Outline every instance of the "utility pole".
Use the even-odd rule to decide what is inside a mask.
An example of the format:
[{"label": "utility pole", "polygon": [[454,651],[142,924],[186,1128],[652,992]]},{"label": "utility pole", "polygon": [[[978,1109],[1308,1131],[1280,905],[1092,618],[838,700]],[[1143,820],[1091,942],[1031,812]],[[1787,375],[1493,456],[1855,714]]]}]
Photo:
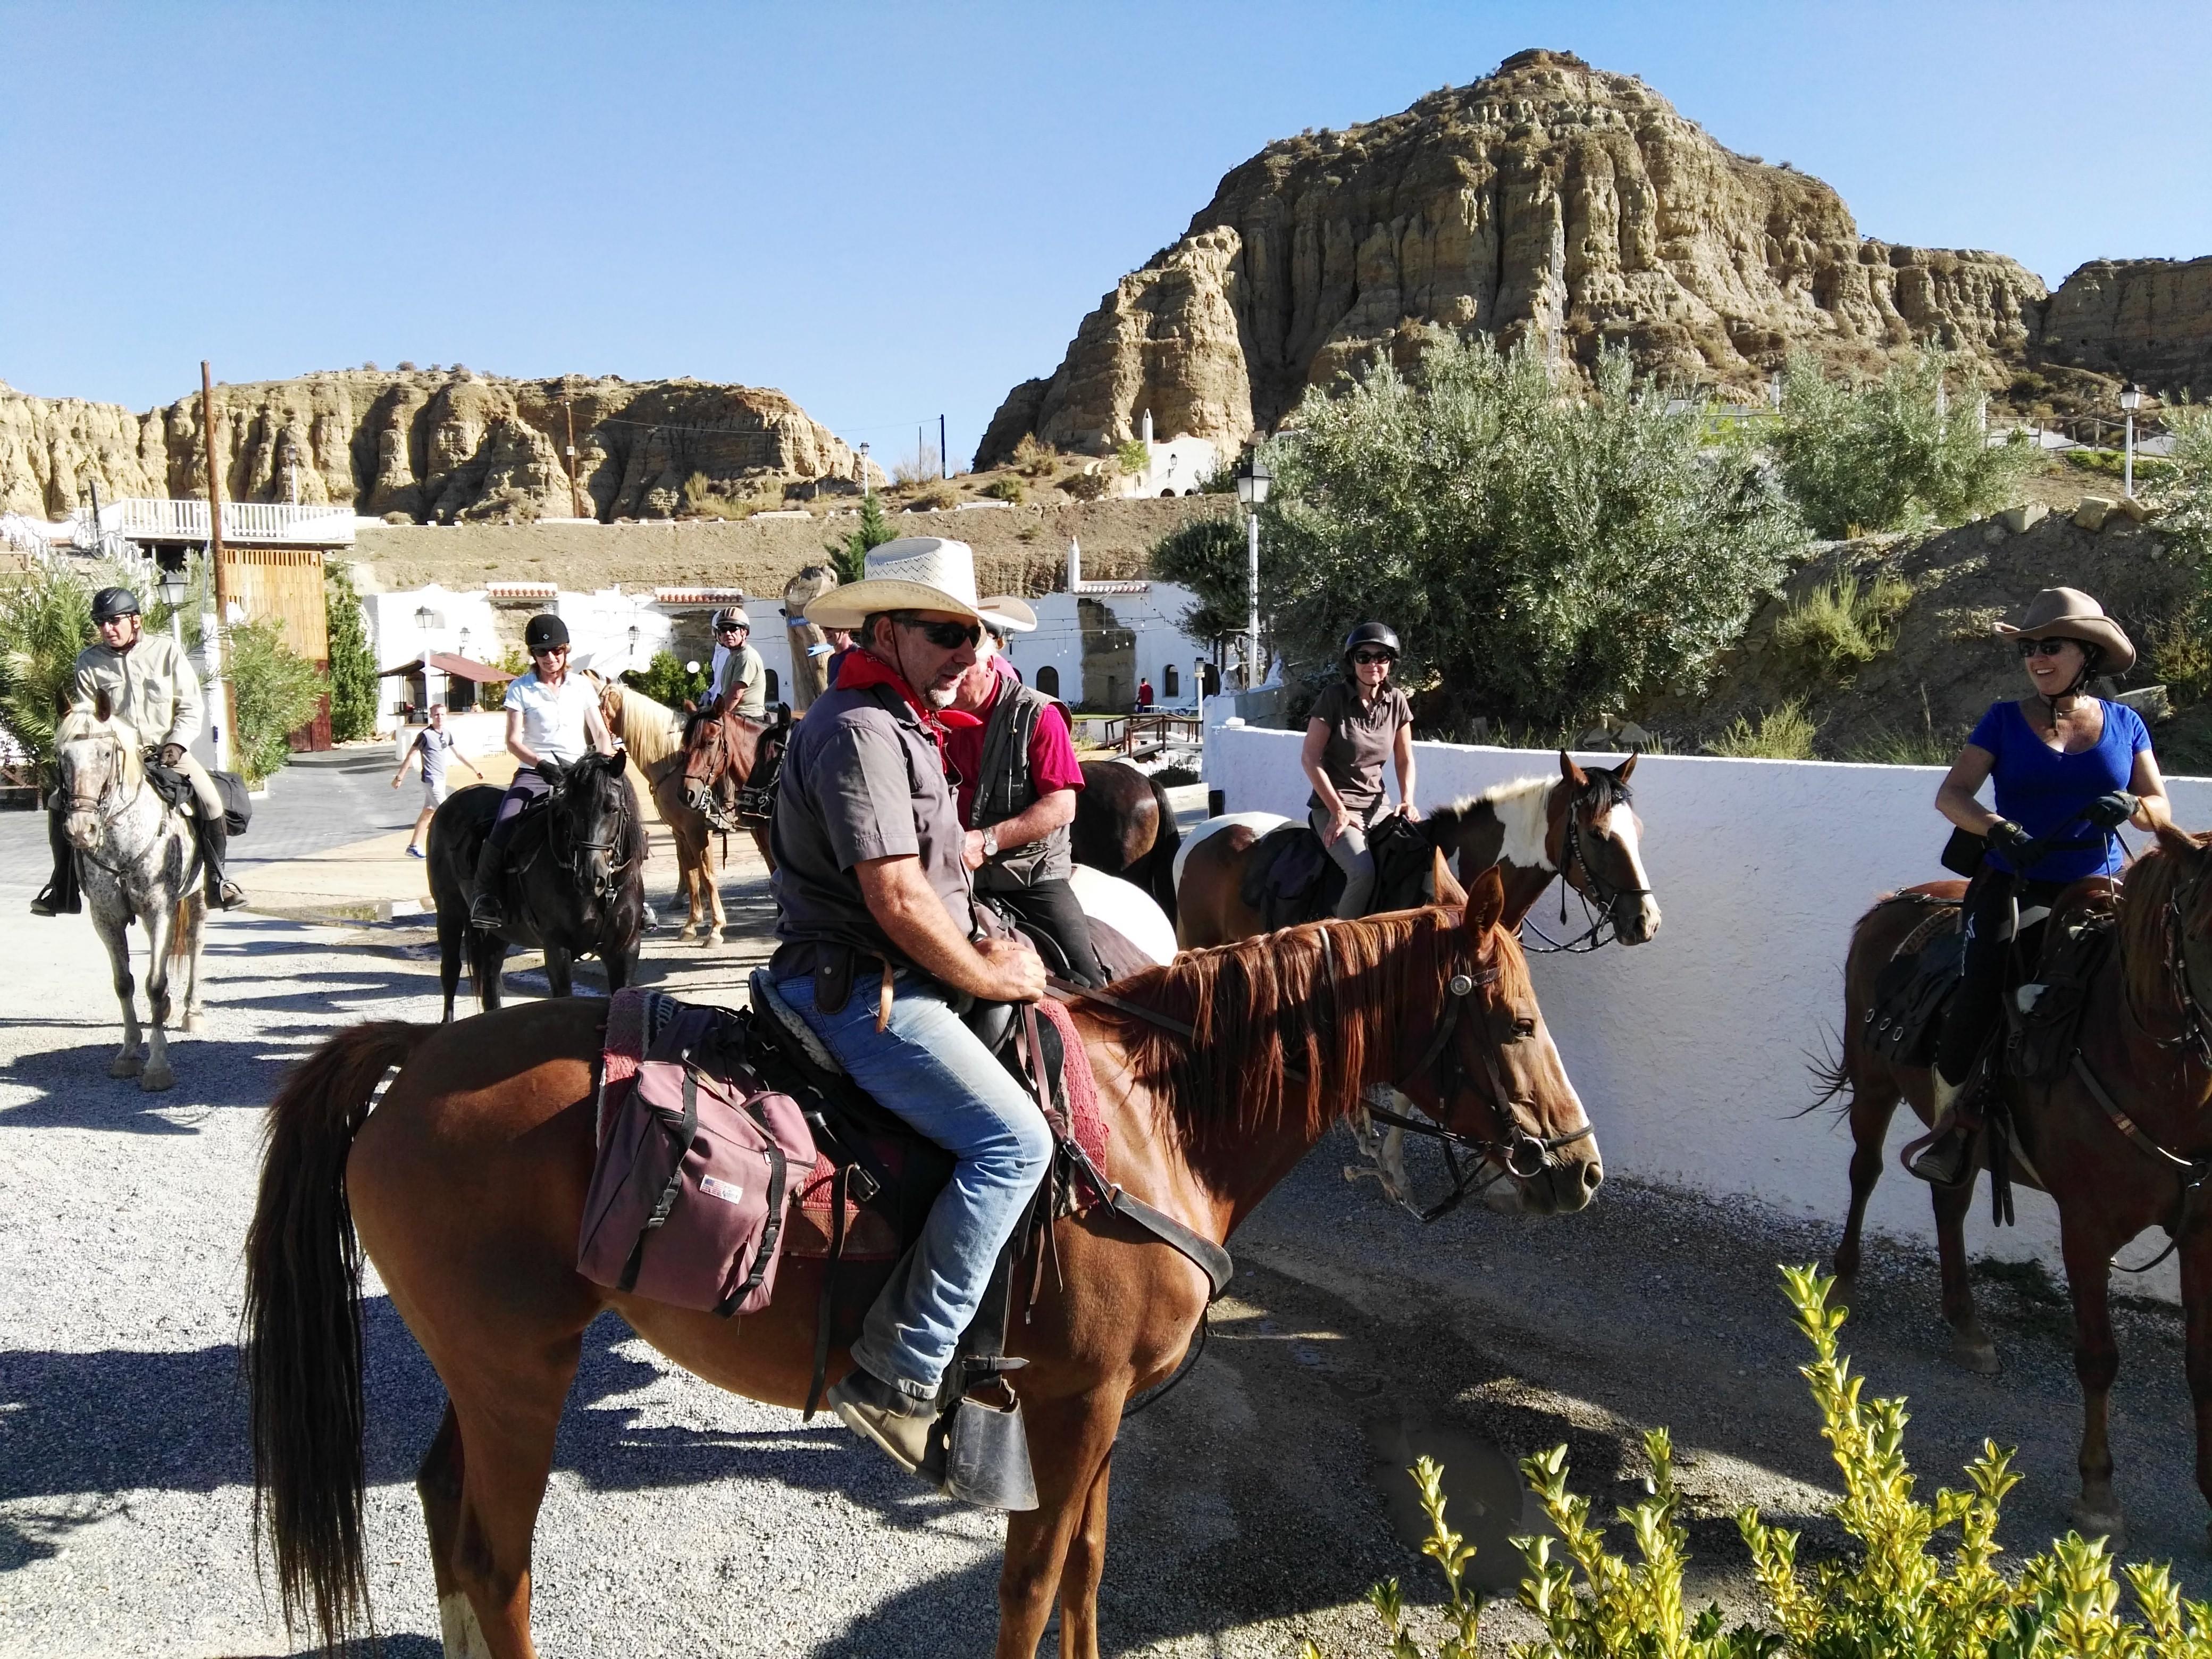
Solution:
[{"label": "utility pole", "polygon": [[946,436],[945,416],[940,412],[940,473],[942,477],[949,479],[949,455],[946,449]]},{"label": "utility pole", "polygon": [[100,545],[103,538],[99,485],[96,477],[90,481],[92,517],[96,550],[104,551]]},{"label": "utility pole", "polygon": [[572,501],[572,515],[579,520],[583,517],[577,474],[577,452],[574,432],[572,399],[564,389],[562,399],[567,428],[567,436],[565,454]]},{"label": "utility pole", "polygon": [[230,584],[222,538],[220,465],[216,447],[216,425],[213,410],[211,374],[208,360],[202,360],[204,429],[207,465],[210,518],[209,552],[217,627],[208,633],[206,647],[209,676],[217,689],[217,718],[211,735],[217,770],[229,769],[234,711],[233,689],[222,667],[221,629],[229,624]]}]

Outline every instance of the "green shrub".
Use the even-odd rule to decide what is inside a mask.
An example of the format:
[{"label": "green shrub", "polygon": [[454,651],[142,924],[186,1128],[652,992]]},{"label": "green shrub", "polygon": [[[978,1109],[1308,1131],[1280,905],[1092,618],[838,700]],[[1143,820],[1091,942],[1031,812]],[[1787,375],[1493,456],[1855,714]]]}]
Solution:
[{"label": "green shrub", "polygon": [[1832,381],[1810,354],[1793,355],[1784,374],[1781,417],[1770,439],[1784,485],[1808,524],[1823,537],[1958,523],[2004,503],[2040,457],[2021,433],[1993,447],[1971,406],[1943,410],[1941,393],[1951,362],[1941,352],[1923,351],[1873,383]]},{"label": "green shrub", "polygon": [[1793,700],[1775,709],[1764,712],[1755,727],[1741,714],[1717,738],[1705,744],[1708,753],[1725,757],[1808,760],[1814,758],[1814,744],[1817,729],[1802,702]]},{"label": "green shrub", "polygon": [[[2126,458],[2124,449],[2075,449],[2062,452],[2063,459],[2070,466],[2114,480],[2123,480],[2126,473]],[[2134,459],[2134,480],[2138,488],[2154,485],[2174,479],[2179,471],[2175,463],[2166,458],[2137,453]]]},{"label": "green shrub", "polygon": [[1042,441],[1035,434],[1024,434],[1017,445],[1012,458],[1012,465],[1029,477],[1041,478],[1048,477],[1058,469],[1062,459],[1059,451],[1051,444]]},{"label": "green shrub", "polygon": [[626,671],[618,677],[623,684],[672,709],[682,712],[687,703],[702,699],[710,689],[708,676],[705,672],[691,672],[670,650],[657,651],[643,671]]},{"label": "green shrub", "polygon": [[994,479],[979,492],[985,497],[1004,501],[1018,505],[1026,502],[1028,493],[1026,484],[1019,476],[1006,475]]},{"label": "green shrub", "polygon": [[[2142,1622],[2118,1616],[2119,1587],[2106,1541],[2069,1534],[2027,1561],[2015,1582],[1998,1571],[1996,1533],[2003,1498],[2021,1479],[1990,1441],[1966,1468],[1968,1490],[1939,1489],[1932,1504],[1919,1503],[1902,1442],[1907,1417],[1902,1398],[1862,1399],[1863,1382],[1837,1348],[1844,1312],[1828,1304],[1834,1280],[1801,1267],[1782,1273],[1797,1323],[1815,1352],[1804,1368],[1844,1488],[1832,1511],[1856,1544],[1845,1556],[1804,1568],[1796,1560],[1800,1535],[1765,1524],[1748,1504],[1735,1518],[1751,1553],[1763,1620],[1724,1632],[1717,1603],[1692,1615],[1683,1595],[1688,1554],[1666,1429],[1645,1436],[1650,1495],[1617,1516],[1635,1538],[1636,1563],[1608,1551],[1589,1498],[1571,1493],[1564,1444],[1521,1464],[1558,1536],[1541,1535],[1513,1539],[1527,1566],[1518,1599],[1542,1624],[1543,1639],[1513,1649],[1515,1659],[1765,1659],[1784,1652],[1808,1659],[2206,1659],[2212,1655],[2212,1606],[2184,1602],[2166,1565],[2126,1566]],[[1448,1633],[1437,1659],[1474,1659],[1480,1607],[1462,1577],[1474,1552],[1448,1525],[1438,1468],[1425,1457],[1412,1470],[1431,1531],[1422,1548],[1446,1573]],[[1403,1597],[1395,1580],[1370,1593],[1384,1627],[1387,1659],[1423,1659],[1423,1650],[1403,1620]]]},{"label": "green shrub", "polygon": [[380,687],[374,654],[368,642],[363,609],[348,569],[341,564],[326,566],[325,586],[327,615],[331,734],[335,740],[343,742],[365,738],[374,733]]},{"label": "green shrub", "polygon": [[1121,472],[1128,476],[1141,475],[1150,466],[1150,448],[1141,439],[1132,439],[1118,444],[1115,453],[1116,463]]},{"label": "green shrub", "polygon": [[841,583],[850,584],[864,579],[866,552],[896,538],[896,532],[890,526],[875,491],[871,490],[864,496],[856,526],[839,540],[825,544],[824,550],[829,556]]},{"label": "green shrub", "polygon": [[1160,768],[1150,774],[1152,781],[1164,787],[1187,787],[1202,782],[1202,776],[1197,769],[1187,764],[1176,763]]},{"label": "green shrub", "polygon": [[1897,623],[1912,597],[1911,584],[1884,572],[1864,589],[1856,574],[1844,574],[1790,605],[1774,629],[1775,647],[1807,678],[1821,679],[1850,672],[1887,650],[1894,642]]},{"label": "green shrub", "polygon": [[1094,471],[1079,471],[1060,481],[1058,487],[1064,492],[1078,501],[1087,501],[1101,499],[1109,493],[1113,481],[1103,468]]},{"label": "green shrub", "polygon": [[326,685],[317,668],[283,644],[282,624],[272,621],[237,623],[224,633],[224,668],[232,689],[234,763],[249,783],[258,783],[284,765],[290,755],[289,735],[313,718]]},{"label": "green shrub", "polygon": [[1261,605],[1291,666],[1334,663],[1346,629],[1370,617],[1389,620],[1403,638],[1406,681],[1440,680],[1461,709],[1518,725],[1547,726],[1639,703],[1651,691],[1701,685],[1802,539],[1802,528],[1753,456],[1707,445],[1701,407],[1672,407],[1663,387],[1637,385],[1625,352],[1602,353],[1589,395],[1562,396],[1540,352],[1500,353],[1486,341],[1443,341],[1425,356],[1418,386],[1383,362],[1334,398],[1311,388],[1296,414],[1297,434],[1264,447],[1276,484],[1261,512]]}]

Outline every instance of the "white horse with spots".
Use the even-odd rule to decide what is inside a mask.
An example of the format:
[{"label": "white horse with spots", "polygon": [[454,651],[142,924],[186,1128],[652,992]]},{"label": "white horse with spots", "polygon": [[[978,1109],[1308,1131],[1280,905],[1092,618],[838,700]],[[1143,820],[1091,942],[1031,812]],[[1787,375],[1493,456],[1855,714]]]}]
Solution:
[{"label": "white horse with spots", "polygon": [[[56,750],[60,791],[66,805],[64,830],[76,854],[81,887],[97,931],[110,956],[124,1028],[121,1046],[107,1068],[113,1078],[137,1076],[146,1091],[167,1091],[175,1082],[166,1038],[173,1009],[172,973],[182,977],[183,1030],[196,1030],[200,1012],[198,972],[205,909],[200,857],[187,807],[168,805],[147,781],[139,733],[112,717],[104,692],[92,708],[67,710],[56,728]],[[140,1057],[141,1027],[136,1009],[127,926],[135,920],[143,927],[148,942],[147,997],[149,1021],[147,1054]]]}]

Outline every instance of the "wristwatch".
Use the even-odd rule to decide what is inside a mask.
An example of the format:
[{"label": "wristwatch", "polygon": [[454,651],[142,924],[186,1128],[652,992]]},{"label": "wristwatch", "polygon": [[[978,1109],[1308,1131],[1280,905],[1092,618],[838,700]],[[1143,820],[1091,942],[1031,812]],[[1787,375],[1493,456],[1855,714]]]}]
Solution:
[{"label": "wristwatch", "polygon": [[994,829],[988,829],[982,832],[981,848],[986,858],[996,857],[1000,848]]}]

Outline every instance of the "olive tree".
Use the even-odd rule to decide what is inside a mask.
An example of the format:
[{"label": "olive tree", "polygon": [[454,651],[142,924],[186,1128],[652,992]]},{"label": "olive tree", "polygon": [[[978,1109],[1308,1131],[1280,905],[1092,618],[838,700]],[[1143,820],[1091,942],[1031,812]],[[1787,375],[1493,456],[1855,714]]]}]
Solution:
[{"label": "olive tree", "polygon": [[1336,397],[1310,390],[1289,432],[1267,447],[1277,484],[1262,513],[1263,602],[1291,673],[1334,663],[1343,634],[1362,618],[1383,618],[1401,633],[1408,680],[1438,675],[1455,712],[1546,726],[1622,707],[1662,688],[1695,688],[1779,574],[1802,528],[1753,456],[1708,441],[1708,411],[1636,383],[1626,353],[1604,352],[1587,387],[1559,386],[1538,354],[1502,354],[1486,341],[1443,340],[1424,357],[1416,384],[1384,362]]}]

